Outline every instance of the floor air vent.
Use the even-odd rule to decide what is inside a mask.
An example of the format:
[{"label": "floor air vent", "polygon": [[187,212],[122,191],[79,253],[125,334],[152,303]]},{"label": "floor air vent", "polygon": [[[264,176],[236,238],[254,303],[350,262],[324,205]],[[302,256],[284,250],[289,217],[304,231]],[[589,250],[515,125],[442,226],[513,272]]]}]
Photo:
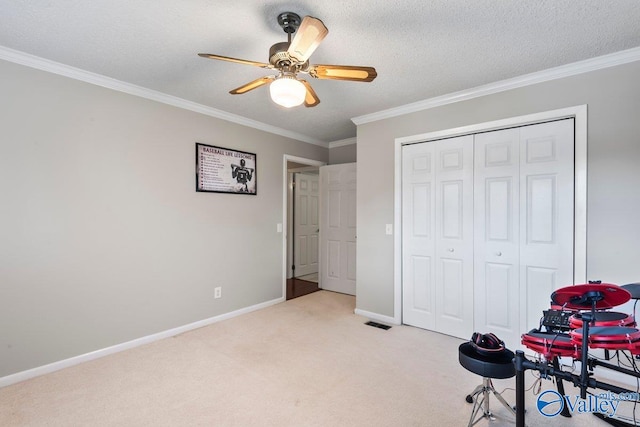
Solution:
[{"label": "floor air vent", "polygon": [[387,325],[381,324],[373,321],[369,321],[364,324],[384,330],[387,330],[391,328],[392,327]]}]

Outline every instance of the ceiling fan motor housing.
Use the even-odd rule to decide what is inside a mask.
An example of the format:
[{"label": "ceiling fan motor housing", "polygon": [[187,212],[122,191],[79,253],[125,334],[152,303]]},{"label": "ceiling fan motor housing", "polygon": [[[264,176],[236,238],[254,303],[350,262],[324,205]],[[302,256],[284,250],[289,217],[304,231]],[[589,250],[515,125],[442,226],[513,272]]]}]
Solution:
[{"label": "ceiling fan motor housing", "polygon": [[280,42],[272,45],[269,51],[269,61],[274,67],[279,68],[291,65],[291,59],[287,51],[291,42]]}]

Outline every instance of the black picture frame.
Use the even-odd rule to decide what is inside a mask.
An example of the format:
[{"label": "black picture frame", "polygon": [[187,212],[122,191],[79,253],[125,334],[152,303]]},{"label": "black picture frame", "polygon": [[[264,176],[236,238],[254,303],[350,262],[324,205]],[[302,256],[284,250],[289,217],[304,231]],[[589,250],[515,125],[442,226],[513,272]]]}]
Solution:
[{"label": "black picture frame", "polygon": [[226,193],[248,195],[257,195],[257,155],[253,153],[195,142],[196,162],[196,192]]}]

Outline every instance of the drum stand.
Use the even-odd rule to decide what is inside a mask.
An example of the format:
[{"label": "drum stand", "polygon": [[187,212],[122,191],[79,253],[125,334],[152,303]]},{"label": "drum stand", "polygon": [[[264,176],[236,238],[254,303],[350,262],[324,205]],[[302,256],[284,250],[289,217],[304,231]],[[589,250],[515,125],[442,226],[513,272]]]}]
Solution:
[{"label": "drum stand", "polygon": [[[566,395],[562,378],[557,378],[556,381],[557,390],[562,396]],[[560,415],[569,418],[572,416],[568,408],[568,406],[565,401],[565,404],[562,409]],[[552,367],[556,370],[560,370],[560,365],[558,357],[554,357],[552,361]]]},{"label": "drum stand", "polygon": [[[605,298],[604,292],[590,290],[582,295],[579,303],[591,305],[591,313],[583,314],[581,361],[581,374],[577,375],[559,369],[559,365],[539,362],[533,362],[526,359],[523,351],[519,350],[515,352],[514,362],[516,374],[516,427],[525,427],[525,379],[524,374],[527,369],[540,371],[542,377],[554,376],[560,385],[563,379],[580,388],[580,398],[585,400],[587,388],[592,388],[604,390],[619,394],[624,393],[632,393],[633,391],[598,381],[592,377],[587,368],[598,365],[606,367],[635,376],[640,377],[637,373],[605,363],[588,358],[589,324],[595,317],[595,311],[598,302]],[[613,425],[622,426],[629,426],[630,424],[620,422],[616,420],[604,420]]]},{"label": "drum stand", "polygon": [[[617,394],[626,393],[632,393],[633,391],[605,383],[600,382],[589,376],[577,375],[557,369],[546,363],[536,362],[532,362],[526,359],[522,350],[516,350],[514,362],[516,371],[516,427],[525,427],[525,378],[524,373],[527,369],[540,371],[542,377],[547,377],[552,376],[559,380],[565,380],[570,382],[576,386],[579,386],[581,390],[585,390],[585,397],[587,388],[599,389],[613,392]],[[619,426],[628,425],[610,419]],[[585,361],[583,365],[588,364]]]}]

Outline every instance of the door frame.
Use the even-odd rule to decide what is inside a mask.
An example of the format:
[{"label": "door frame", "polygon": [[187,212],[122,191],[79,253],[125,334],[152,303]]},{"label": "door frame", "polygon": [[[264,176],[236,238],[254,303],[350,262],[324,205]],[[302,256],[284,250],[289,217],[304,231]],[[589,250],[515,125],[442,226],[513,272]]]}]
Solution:
[{"label": "door frame", "polygon": [[409,144],[500,129],[515,127],[547,121],[569,118],[575,118],[575,127],[574,206],[574,283],[586,283],[587,273],[587,242],[586,238],[587,228],[587,104],[526,115],[415,135],[395,139],[394,148],[395,159],[394,208],[394,227],[396,231],[394,239],[394,322],[402,325],[402,173],[402,146]]},{"label": "door frame", "polygon": [[328,164],[325,162],[284,154],[283,159],[283,193],[282,226],[282,282],[282,291],[283,299],[286,299],[286,288],[288,268],[288,251],[289,223],[289,212],[288,208],[289,204],[289,199],[291,198],[290,185],[288,177],[288,170],[287,166],[288,162],[293,162],[309,166],[319,167]]}]

